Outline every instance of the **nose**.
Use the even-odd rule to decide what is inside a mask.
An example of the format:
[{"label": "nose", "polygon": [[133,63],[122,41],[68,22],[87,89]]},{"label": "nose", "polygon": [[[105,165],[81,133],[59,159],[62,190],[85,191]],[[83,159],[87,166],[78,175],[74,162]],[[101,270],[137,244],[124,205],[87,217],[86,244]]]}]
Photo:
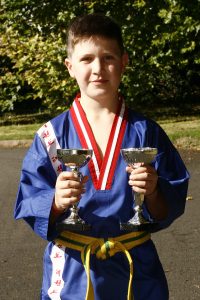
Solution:
[{"label": "nose", "polygon": [[95,74],[99,74],[101,71],[103,67],[103,63],[101,59],[100,58],[96,58],[93,62],[93,73]]}]

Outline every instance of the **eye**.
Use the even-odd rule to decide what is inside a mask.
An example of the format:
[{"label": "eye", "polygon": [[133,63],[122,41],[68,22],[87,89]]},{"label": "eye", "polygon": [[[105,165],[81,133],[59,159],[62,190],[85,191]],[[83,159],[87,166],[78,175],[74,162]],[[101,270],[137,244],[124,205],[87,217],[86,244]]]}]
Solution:
[{"label": "eye", "polygon": [[83,62],[88,63],[92,61],[92,57],[88,56],[85,56],[81,58],[80,61]]},{"label": "eye", "polygon": [[114,56],[109,54],[108,54],[104,56],[104,59],[107,61],[114,60]]}]

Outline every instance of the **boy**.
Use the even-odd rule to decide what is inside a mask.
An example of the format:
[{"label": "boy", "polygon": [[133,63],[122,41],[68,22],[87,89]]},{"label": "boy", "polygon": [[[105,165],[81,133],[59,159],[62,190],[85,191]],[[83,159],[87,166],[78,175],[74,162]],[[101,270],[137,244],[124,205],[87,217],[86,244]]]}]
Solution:
[{"label": "boy", "polygon": [[[127,55],[124,51],[120,28],[112,19],[97,13],[77,18],[70,25],[68,33],[68,57],[65,62],[71,76],[76,79],[80,90],[70,109],[44,125],[38,132],[33,143],[24,160],[19,191],[15,211],[15,219],[24,218],[41,237],[50,241],[44,253],[44,272],[41,299],[84,300],[123,300],[127,299],[144,300],[168,300],[168,289],[165,276],[155,248],[149,234],[138,232],[126,235],[120,229],[120,222],[126,223],[133,215],[133,202],[132,191],[142,193],[145,198],[143,206],[144,217],[149,220],[155,220],[158,224],[156,230],[165,228],[184,212],[189,175],[179,155],[161,128],[154,122],[126,108],[123,97],[118,94],[118,88],[128,60]],[[94,153],[91,161],[81,170],[84,175],[81,183],[77,175],[61,166],[56,156],[57,148],[84,148],[93,149]],[[127,168],[119,149],[131,147],[157,147],[158,153],[152,165],[139,165],[137,169]],[[80,217],[91,226],[91,231],[76,234],[65,231],[59,235],[56,229],[56,223],[66,217],[69,207],[78,202]],[[126,247],[122,242],[127,237],[138,241]]]}]

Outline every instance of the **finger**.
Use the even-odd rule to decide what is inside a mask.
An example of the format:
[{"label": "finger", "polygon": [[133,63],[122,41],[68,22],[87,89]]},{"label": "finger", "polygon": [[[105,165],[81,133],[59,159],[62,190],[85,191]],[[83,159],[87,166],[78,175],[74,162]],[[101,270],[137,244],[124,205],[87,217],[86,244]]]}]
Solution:
[{"label": "finger", "polygon": [[157,183],[158,175],[156,173],[152,173],[144,172],[143,173],[135,174],[131,173],[129,177],[129,180],[136,181],[150,181],[154,182],[155,180]]},{"label": "finger", "polygon": [[133,187],[145,188],[146,189],[151,185],[150,182],[142,180],[143,181],[134,180],[136,181],[132,180],[129,180],[129,185],[131,185]]},{"label": "finger", "polygon": [[135,162],[132,167],[134,168],[132,169],[136,169],[141,167],[145,165],[144,164],[143,162]]},{"label": "finger", "polygon": [[142,193],[146,195],[146,194],[150,194],[155,190],[157,185],[157,181],[135,181],[129,180],[129,183],[132,188],[135,192]]},{"label": "finger", "polygon": [[156,190],[156,186],[154,187],[147,188],[143,188],[136,186],[132,186],[132,190],[135,192],[142,194],[146,196],[150,195]]},{"label": "finger", "polygon": [[56,189],[69,189],[73,188],[75,189],[79,189],[83,188],[83,183],[78,181],[70,180],[65,180],[61,181],[57,181],[56,185]]},{"label": "finger", "polygon": [[75,202],[80,201],[82,194],[86,193],[84,189],[80,190],[74,189],[66,189],[60,190],[62,189],[58,190],[57,190],[55,194],[55,203],[56,205],[59,209],[65,207],[71,203]]},{"label": "finger", "polygon": [[139,174],[144,172],[151,173],[156,173],[155,169],[154,168],[149,166],[148,167],[146,166],[142,166],[144,167],[135,168],[137,169],[132,169],[132,172],[131,173],[135,174]]},{"label": "finger", "polygon": [[81,197],[81,196],[77,197],[71,197],[66,199],[67,206],[71,206],[78,203],[80,201]]},{"label": "finger", "polygon": [[83,188],[79,189],[69,188],[67,189],[63,189],[57,190],[57,193],[60,197],[65,198],[75,197],[80,196],[85,193],[85,189]]},{"label": "finger", "polygon": [[127,172],[133,174],[134,175],[135,174],[139,174],[145,172],[147,172],[147,169],[144,167],[140,167],[135,169],[131,167],[127,167],[126,170]]},{"label": "finger", "polygon": [[60,173],[58,177],[61,181],[64,180],[71,179],[76,181],[80,181],[80,178],[79,178],[77,173],[73,172],[64,171]]},{"label": "finger", "polygon": [[140,194],[144,194],[145,196],[146,192],[146,189],[143,189],[139,187],[135,186],[133,186],[132,189],[133,191]]},{"label": "finger", "polygon": [[57,199],[57,197],[55,197],[55,205],[56,209],[61,210],[59,211],[64,211],[70,207],[71,206],[75,204],[80,201],[81,197],[82,196],[78,196],[76,197],[62,198],[62,202],[59,198],[59,202]]}]

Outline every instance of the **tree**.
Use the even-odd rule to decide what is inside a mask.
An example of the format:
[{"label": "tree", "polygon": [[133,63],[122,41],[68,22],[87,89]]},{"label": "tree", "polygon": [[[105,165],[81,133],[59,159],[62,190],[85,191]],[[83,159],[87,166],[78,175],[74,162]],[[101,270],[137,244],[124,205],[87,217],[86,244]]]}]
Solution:
[{"label": "tree", "polygon": [[42,1],[34,0],[3,0],[1,10],[1,22],[2,20],[0,53],[1,59],[1,78],[0,111],[6,111],[14,109],[16,103],[33,99],[33,101],[41,101],[44,106],[57,111],[64,109],[69,106],[77,89],[76,84],[70,79],[63,63],[66,55],[65,44],[66,29],[70,20],[75,16],[100,11],[113,17],[121,25],[130,62],[123,80],[121,89],[130,105],[140,103],[147,105],[157,102],[169,105],[192,101],[198,98],[200,94],[200,56],[199,33],[200,27],[199,14],[200,2],[196,0],[189,2],[185,0],[173,0],[149,1],[141,0],[133,1],[129,0],[123,3],[119,0],[103,0],[90,1],[60,0],[54,1],[46,0]]}]

